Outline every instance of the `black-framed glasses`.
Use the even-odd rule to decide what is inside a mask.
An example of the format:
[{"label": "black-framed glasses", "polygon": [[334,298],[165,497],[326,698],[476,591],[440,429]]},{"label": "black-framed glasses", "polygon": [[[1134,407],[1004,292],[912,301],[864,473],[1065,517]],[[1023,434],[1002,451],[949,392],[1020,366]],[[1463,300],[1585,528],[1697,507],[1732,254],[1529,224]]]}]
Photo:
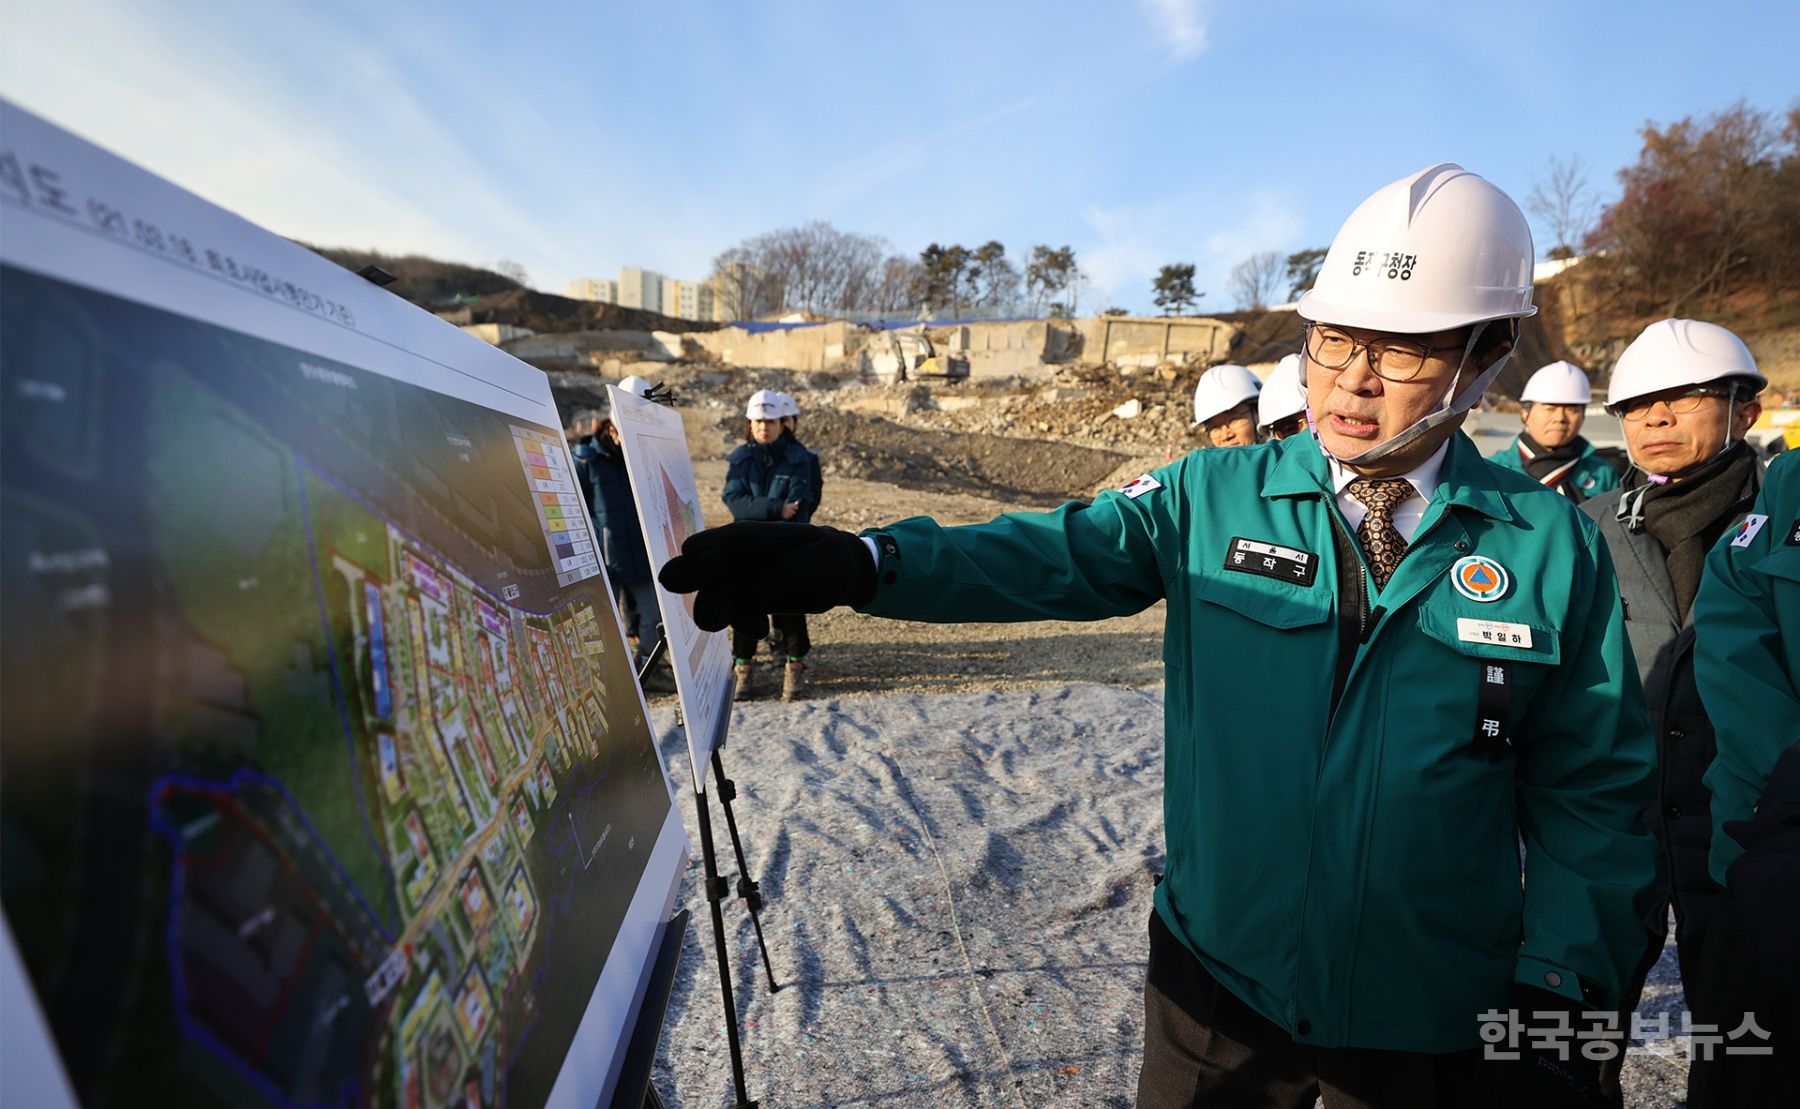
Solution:
[{"label": "black-framed glasses", "polygon": [[1699,386],[1672,393],[1665,392],[1646,397],[1634,398],[1617,406],[1616,414],[1625,421],[1640,422],[1646,419],[1653,408],[1659,403],[1664,405],[1672,415],[1686,415],[1699,410],[1706,398],[1729,399],[1730,394],[1717,389]]},{"label": "black-framed glasses", "polygon": [[1325,370],[1339,371],[1348,366],[1360,350],[1366,353],[1371,372],[1384,380],[1399,383],[1413,381],[1433,355],[1464,350],[1464,343],[1435,347],[1404,339],[1382,338],[1360,341],[1337,329],[1310,323],[1306,327],[1306,350],[1310,360]]}]

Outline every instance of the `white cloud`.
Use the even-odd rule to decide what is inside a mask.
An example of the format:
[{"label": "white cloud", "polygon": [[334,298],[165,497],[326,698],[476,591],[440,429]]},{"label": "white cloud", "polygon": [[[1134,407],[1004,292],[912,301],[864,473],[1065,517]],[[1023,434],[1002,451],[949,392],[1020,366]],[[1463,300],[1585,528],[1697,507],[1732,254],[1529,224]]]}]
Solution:
[{"label": "white cloud", "polygon": [[[809,193],[810,207],[825,219],[855,201],[899,179],[935,168],[933,157],[961,140],[1030,109],[1036,102],[1036,97],[1027,97],[959,124],[937,131],[898,138],[830,168]],[[920,183],[922,189],[929,191],[940,178],[935,174],[928,174]]]},{"label": "white cloud", "polygon": [[[396,71],[390,60],[344,31],[319,24],[279,66],[264,64],[230,30],[175,7],[111,4],[101,20],[45,12],[12,25],[0,45],[4,94],[49,120],[281,235],[321,244],[424,253],[485,266],[505,257],[522,261],[540,284],[547,273],[580,273],[588,267],[528,194],[507,185],[507,159],[492,150],[492,137],[459,130],[454,114],[434,109]],[[354,103],[346,114],[344,90],[353,90]]]},{"label": "white cloud", "polygon": [[1305,226],[1293,198],[1280,191],[1264,188],[1233,197],[1190,195],[1172,201],[1108,207],[1090,203],[1081,214],[1097,238],[1078,252],[1081,267],[1092,278],[1094,296],[1083,302],[1098,305],[1102,298],[1139,311],[1151,311],[1149,287],[1161,266],[1174,263],[1194,263],[1196,289],[1207,294],[1200,302],[1200,311],[1223,311],[1234,307],[1228,284],[1230,268],[1254,253],[1269,250],[1293,251]]},{"label": "white cloud", "polygon": [[1204,51],[1208,44],[1206,10],[1210,5],[1210,0],[1141,0],[1142,5],[1175,58],[1184,61],[1194,58]]}]

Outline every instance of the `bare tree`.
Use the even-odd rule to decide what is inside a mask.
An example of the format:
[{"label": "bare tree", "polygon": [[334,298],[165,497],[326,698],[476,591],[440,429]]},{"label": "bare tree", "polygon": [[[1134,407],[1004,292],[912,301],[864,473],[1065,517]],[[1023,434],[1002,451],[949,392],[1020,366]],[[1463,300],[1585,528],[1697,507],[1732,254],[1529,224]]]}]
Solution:
[{"label": "bare tree", "polygon": [[1228,278],[1229,287],[1239,307],[1255,311],[1264,310],[1281,286],[1286,272],[1284,257],[1279,251],[1266,251],[1251,256],[1234,267]]},{"label": "bare tree", "polygon": [[1623,195],[1605,211],[1588,240],[1598,272],[1642,314],[1682,315],[1709,299],[1715,309],[1737,289],[1767,290],[1788,287],[1800,262],[1793,232],[1800,215],[1795,186],[1800,182],[1800,109],[1790,111],[1785,123],[1742,102],[1699,121],[1688,117],[1665,127],[1645,126],[1639,161],[1619,172]]},{"label": "bare tree", "polygon": [[1598,204],[1591,191],[1586,171],[1579,154],[1565,159],[1551,157],[1543,177],[1535,180],[1527,203],[1529,208],[1547,224],[1555,241],[1546,254],[1551,259],[1570,259],[1593,225],[1598,212]]},{"label": "bare tree", "polygon": [[503,259],[495,263],[493,271],[523,287],[528,287],[529,278],[526,268],[519,262],[509,259]]},{"label": "bare tree", "polygon": [[891,255],[882,263],[874,290],[867,304],[869,310],[885,314],[907,311],[917,307],[916,289],[921,279],[921,268],[915,260],[899,255]]},{"label": "bare tree", "polygon": [[884,288],[884,268],[890,262],[887,243],[879,237],[841,231],[824,221],[815,221],[805,225],[768,232],[748,239],[715,258],[713,270],[715,284],[727,304],[740,306],[732,313],[741,319],[790,309],[822,313],[867,309]]}]

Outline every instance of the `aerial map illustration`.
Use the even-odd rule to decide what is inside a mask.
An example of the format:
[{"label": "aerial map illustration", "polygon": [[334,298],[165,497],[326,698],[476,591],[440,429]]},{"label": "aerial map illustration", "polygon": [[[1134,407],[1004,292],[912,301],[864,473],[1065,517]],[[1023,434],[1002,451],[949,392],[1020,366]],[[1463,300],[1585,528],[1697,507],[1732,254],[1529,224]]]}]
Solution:
[{"label": "aerial map illustration", "polygon": [[558,430],[403,381],[8,266],[0,269],[0,515],[6,620],[0,646],[0,902],[76,1093],[86,1105],[539,1106],[555,1081],[672,802]]}]

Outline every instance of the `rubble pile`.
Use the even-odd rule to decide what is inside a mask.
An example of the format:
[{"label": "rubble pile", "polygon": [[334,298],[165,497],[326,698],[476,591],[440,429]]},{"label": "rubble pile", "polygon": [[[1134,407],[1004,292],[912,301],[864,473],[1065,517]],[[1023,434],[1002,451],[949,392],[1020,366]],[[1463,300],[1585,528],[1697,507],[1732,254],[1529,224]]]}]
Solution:
[{"label": "rubble pile", "polygon": [[[1071,366],[1021,377],[893,383],[862,380],[851,370],[802,372],[734,367],[705,362],[641,364],[633,369],[675,389],[697,435],[692,445],[698,455],[727,453],[743,440],[742,405],[753,390],[768,388],[794,394],[802,409],[801,439],[820,453],[826,474],[885,482],[919,490],[966,492],[1032,507],[1051,506],[1072,498],[1085,498],[1200,445],[1191,427],[1191,395],[1202,369],[1171,364],[1151,369]],[[581,387],[600,388],[598,375],[567,371],[551,374],[560,396]]]}]

